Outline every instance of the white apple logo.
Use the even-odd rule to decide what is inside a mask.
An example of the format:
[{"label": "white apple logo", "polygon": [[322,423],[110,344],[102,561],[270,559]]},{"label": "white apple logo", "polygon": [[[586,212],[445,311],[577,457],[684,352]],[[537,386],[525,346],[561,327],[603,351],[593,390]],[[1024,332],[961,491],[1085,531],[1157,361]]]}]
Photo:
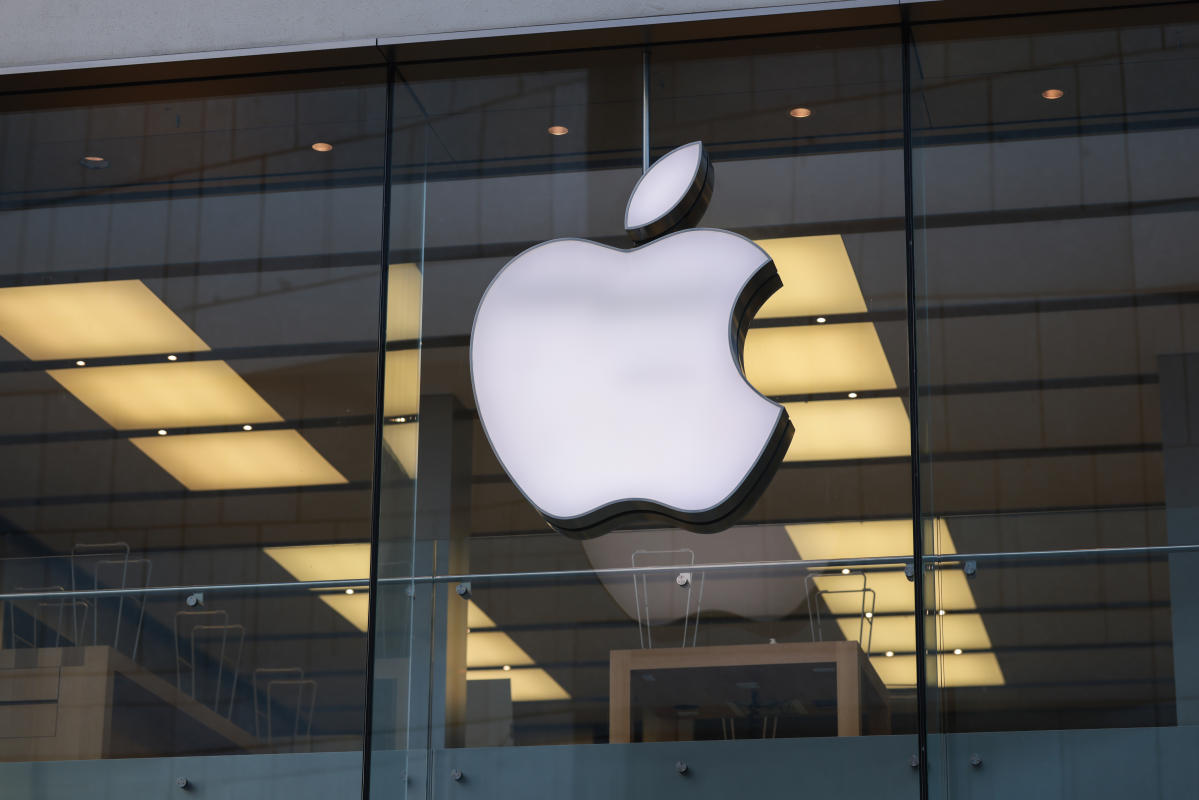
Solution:
[{"label": "white apple logo", "polygon": [[486,436],[510,479],[556,531],[577,538],[589,538],[619,527],[654,520],[703,533],[729,528],[764,490],[795,433],[784,407],[760,395],[743,377],[742,354],[747,322],[781,283],[769,255],[750,240],[728,231],[711,229],[675,230],[695,223],[706,208],[712,189],[712,169],[700,141],[663,155],[636,183],[626,211],[625,227],[640,246],[626,251],[579,239],[556,239],[530,248],[509,261],[492,280],[477,309],[470,343],[470,366],[476,405]]}]

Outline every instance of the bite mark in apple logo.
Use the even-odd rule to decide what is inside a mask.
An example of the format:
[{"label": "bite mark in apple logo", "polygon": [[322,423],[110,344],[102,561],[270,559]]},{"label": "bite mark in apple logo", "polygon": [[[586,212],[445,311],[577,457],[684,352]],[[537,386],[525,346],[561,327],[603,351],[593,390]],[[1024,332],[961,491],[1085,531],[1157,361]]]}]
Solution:
[{"label": "bite mark in apple logo", "polygon": [[470,368],[476,406],[486,436],[509,478],[552,528],[572,538],[590,538],[626,525],[664,522],[698,532],[718,532],[734,524],[764,491],[795,434],[785,408],[758,393],[745,379],[742,360],[747,326],[764,301],[783,285],[769,255],[749,239],[728,231],[694,227],[712,198],[713,170],[701,142],[692,142],[663,155],[635,184],[625,213],[625,228],[638,246],[627,251],[576,238],[555,239],[527,249],[508,262],[491,281],[477,309],[470,342]]}]

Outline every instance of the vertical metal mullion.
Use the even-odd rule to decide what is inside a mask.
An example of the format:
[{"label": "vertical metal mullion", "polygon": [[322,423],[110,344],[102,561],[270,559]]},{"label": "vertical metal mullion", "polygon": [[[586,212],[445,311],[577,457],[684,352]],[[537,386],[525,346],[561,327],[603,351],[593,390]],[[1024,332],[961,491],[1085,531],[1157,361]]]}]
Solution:
[{"label": "vertical metal mullion", "polygon": [[642,55],[642,135],[641,139],[642,149],[642,163],[643,173],[648,171],[650,164],[650,54],[649,47],[644,47]]},{"label": "vertical metal mullion", "polygon": [[376,385],[370,531],[370,568],[368,590],[368,614],[365,680],[365,703],[361,792],[362,800],[370,800],[372,759],[374,670],[376,649],[375,645],[378,593],[378,566],[382,481],[382,443],[384,416],[383,412],[386,358],[387,301],[390,257],[390,224],[393,145],[395,64],[388,58],[387,69],[383,164],[383,185],[380,250],[380,291],[378,308]]},{"label": "vertical metal mullion", "polygon": [[915,618],[917,700],[917,750],[920,800],[929,800],[927,677],[926,644],[925,640],[924,553],[920,442],[917,301],[916,286],[914,184],[912,133],[911,24],[905,7],[901,21],[902,63],[902,102],[905,244],[909,415],[910,419],[911,487],[913,530],[913,583]]}]

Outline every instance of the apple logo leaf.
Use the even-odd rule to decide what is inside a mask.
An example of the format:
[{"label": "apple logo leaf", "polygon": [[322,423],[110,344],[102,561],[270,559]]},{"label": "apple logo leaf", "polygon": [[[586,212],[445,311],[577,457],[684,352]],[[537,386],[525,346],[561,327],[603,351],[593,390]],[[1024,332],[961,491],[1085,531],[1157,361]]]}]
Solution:
[{"label": "apple logo leaf", "polygon": [[702,142],[695,141],[672,150],[657,161],[638,180],[630,196],[626,209],[624,225],[634,242],[641,244],[675,230],[695,226],[706,210],[712,196],[714,179],[712,166]]}]

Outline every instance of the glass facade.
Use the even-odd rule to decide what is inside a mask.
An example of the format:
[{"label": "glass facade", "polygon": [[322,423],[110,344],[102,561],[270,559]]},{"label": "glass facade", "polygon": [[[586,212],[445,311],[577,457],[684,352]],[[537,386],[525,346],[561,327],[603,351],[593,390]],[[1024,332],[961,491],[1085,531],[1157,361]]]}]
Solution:
[{"label": "glass facade", "polygon": [[[1189,378],[1199,373],[1196,195],[1199,179],[1199,6],[1179,5],[890,24],[685,41],[130,84],[0,95],[0,782],[15,798],[58,797],[101,781],[135,796],[194,790],[243,796],[484,797],[714,796],[740,791],[896,798],[1192,796],[1199,783],[1189,752],[1199,745],[1199,627],[1192,620],[1191,568],[1199,564]],[[534,245],[567,236],[627,250],[623,211],[646,163],[697,139],[712,158],[715,191],[701,225],[742,235],[768,252],[783,282],[745,331],[743,368],[750,385],[786,409],[796,433],[762,495],[730,529],[710,535],[648,523],[582,541],[552,531],[502,467],[480,423],[471,377],[472,322],[484,292],[503,266]],[[600,411],[578,424],[618,432],[622,414]],[[716,417],[685,436],[700,443],[729,422]],[[535,366],[515,361],[510,382],[532,385]],[[566,321],[546,312],[545,337]]]}]

